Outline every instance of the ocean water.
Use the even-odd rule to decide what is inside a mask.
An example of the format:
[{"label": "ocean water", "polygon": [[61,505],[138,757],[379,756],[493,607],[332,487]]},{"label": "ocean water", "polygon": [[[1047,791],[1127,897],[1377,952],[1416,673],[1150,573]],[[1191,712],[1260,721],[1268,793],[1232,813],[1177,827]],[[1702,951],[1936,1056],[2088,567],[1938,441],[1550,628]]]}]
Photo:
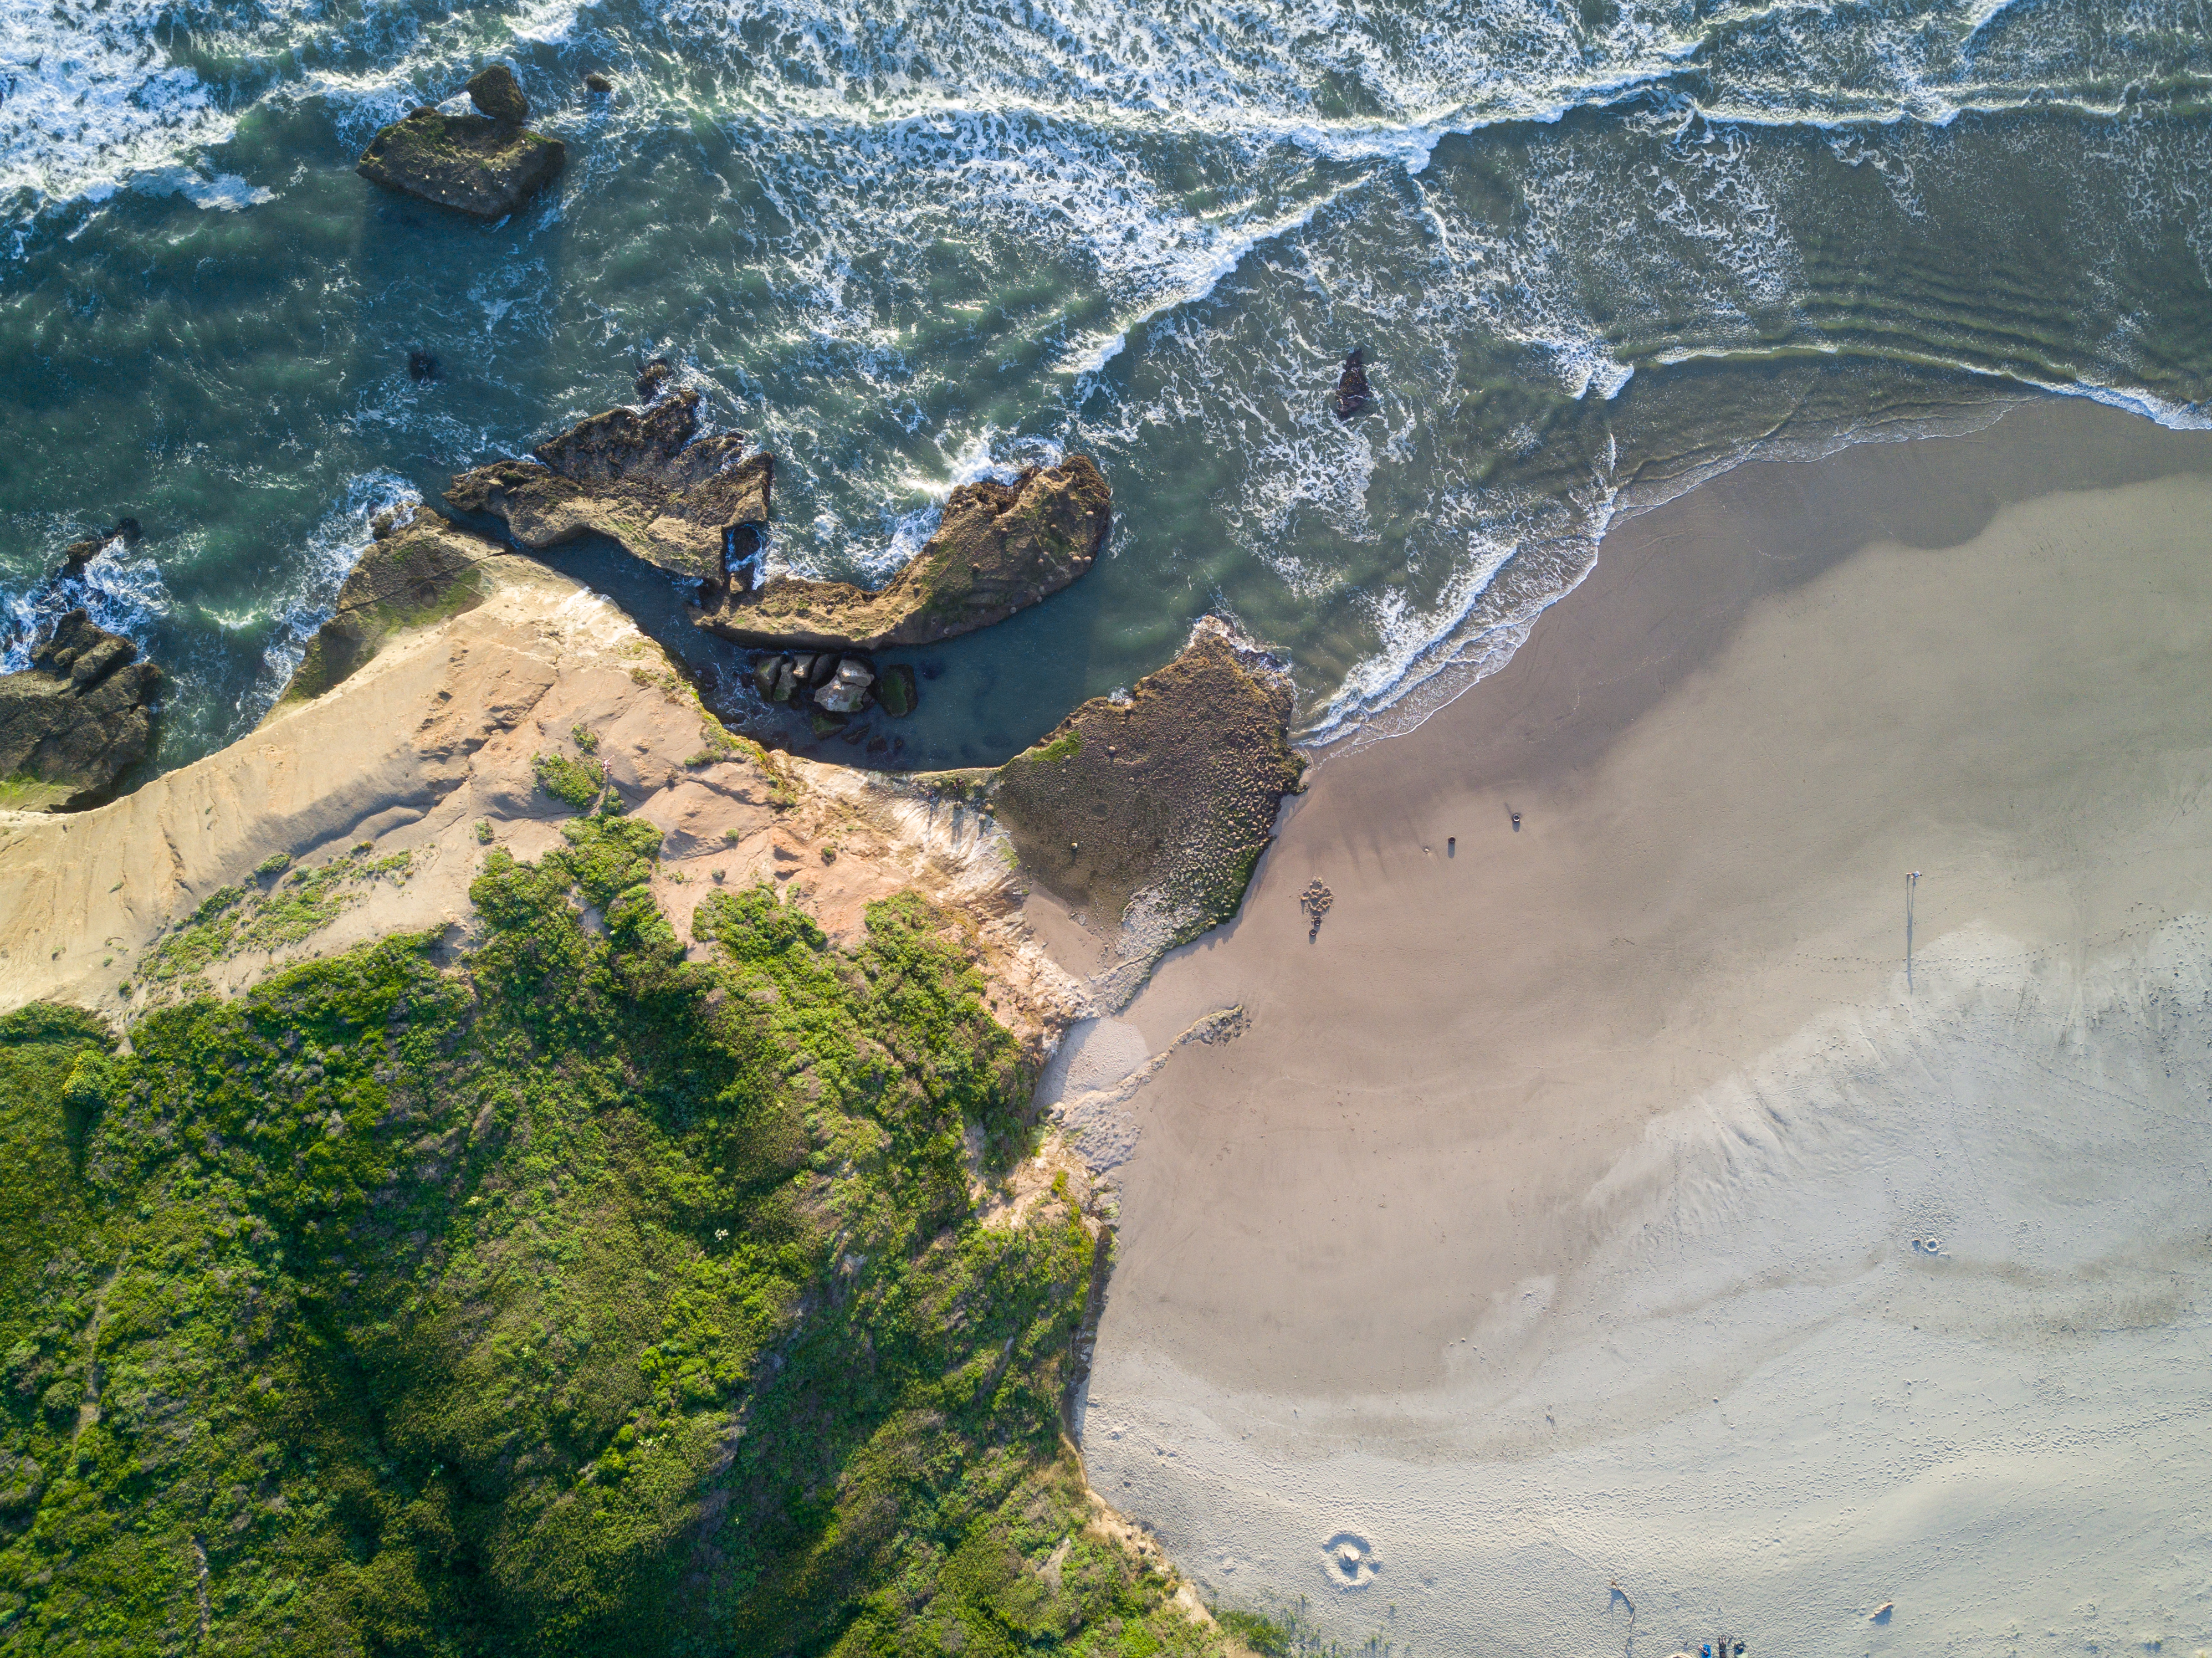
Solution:
[{"label": "ocean water", "polygon": [[[1081,448],[1109,473],[1118,513],[1107,558],[1076,587],[1007,624],[923,653],[924,701],[897,764],[987,763],[1171,657],[1200,614],[1224,613],[1291,662],[1311,742],[1401,731],[1513,647],[1535,615],[1587,570],[1607,522],[1738,459],[1956,427],[2047,391],[2093,396],[2175,426],[2212,417],[2212,8],[2199,0],[1212,0],[948,1],[540,0],[462,8],[392,0],[0,0],[0,627],[15,656],[42,616],[76,601],[143,643],[173,675],[155,764],[179,765],[252,727],[332,599],[375,512],[627,398],[639,362],[667,355],[714,412],[779,456],[771,560],[787,569],[879,580],[920,544],[955,483]],[[556,191],[490,227],[375,191],[350,170],[374,130],[504,59],[571,159]],[[746,718],[740,653],[690,631],[668,581],[586,544],[560,556],[665,634],[733,719]],[[66,592],[49,585],[66,543],[128,513],[146,533]],[[1364,351],[1377,406],[1346,423],[1329,406],[1340,359]],[[616,78],[611,101],[584,97],[587,70]],[[410,350],[434,354],[439,378],[410,380]]]}]

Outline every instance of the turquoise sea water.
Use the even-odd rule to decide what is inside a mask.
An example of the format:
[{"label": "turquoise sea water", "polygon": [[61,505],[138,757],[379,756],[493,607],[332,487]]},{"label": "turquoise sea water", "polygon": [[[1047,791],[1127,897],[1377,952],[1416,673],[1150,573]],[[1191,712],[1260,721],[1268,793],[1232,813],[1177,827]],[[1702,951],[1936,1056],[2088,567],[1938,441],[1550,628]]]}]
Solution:
[{"label": "turquoise sea water", "polygon": [[[2096,395],[2174,425],[2212,417],[2212,7],[2176,0],[1938,0],[1723,5],[1709,0],[1076,0],[1054,6],[876,0],[554,0],[458,9],[405,0],[0,0],[0,586],[17,653],[44,609],[83,598],[172,671],[157,762],[180,764],[252,726],[327,608],[376,511],[628,397],[640,361],[669,355],[715,413],[779,456],[771,558],[793,570],[880,580],[921,541],[955,482],[1081,447],[1110,476],[1118,515],[1107,559],[1079,586],[1012,623],[936,649],[902,764],[991,762],[1174,654],[1198,614],[1224,612],[1292,662],[1308,737],[1396,730],[1518,640],[1528,620],[1586,568],[1607,518],[1735,459],[1966,420],[2040,388]],[[507,60],[571,161],[556,191],[509,222],[487,227],[374,191],[350,167],[377,125],[459,88],[489,58]],[[688,632],[667,580],[588,545],[563,557],[664,629],[740,716],[739,653]],[[128,513],[146,534],[66,594],[46,586],[65,544]],[[1364,349],[1379,404],[1348,424],[1328,407],[1340,358]],[[413,349],[435,354],[439,379],[410,379]],[[618,83],[607,103],[583,96],[592,70]]]}]

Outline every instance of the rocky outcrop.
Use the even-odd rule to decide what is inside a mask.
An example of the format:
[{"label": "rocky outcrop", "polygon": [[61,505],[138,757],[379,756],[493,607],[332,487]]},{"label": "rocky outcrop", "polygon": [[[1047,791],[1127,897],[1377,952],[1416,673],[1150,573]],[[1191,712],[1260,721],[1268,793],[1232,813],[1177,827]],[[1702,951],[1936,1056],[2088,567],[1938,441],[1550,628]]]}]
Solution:
[{"label": "rocky outcrop", "polygon": [[1204,618],[1176,660],[1139,682],[1127,699],[1100,698],[1082,704],[1044,740],[1000,768],[986,789],[1026,872],[1100,931],[1115,934],[1115,964],[1098,986],[1103,1001],[1118,1007],[1136,992],[1158,955],[1234,916],[1257,859],[1271,838],[1281,798],[1298,786],[1304,766],[1287,739],[1293,689],[1279,664],[1237,641],[1224,624]]},{"label": "rocky outcrop", "polygon": [[711,593],[693,616],[698,625],[740,643],[863,651],[930,643],[997,623],[1069,585],[1089,568],[1103,544],[1111,519],[1110,489],[1092,460],[1076,454],[1056,466],[1027,468],[1011,484],[988,479],[955,488],[945,505],[937,532],[884,588],[872,592],[848,583],[776,576],[752,587],[736,577]]},{"label": "rocky outcrop", "polygon": [[293,706],[320,696],[365,665],[390,637],[407,629],[424,626],[475,607],[489,588],[483,570],[486,561],[502,556],[501,548],[459,529],[427,507],[416,507],[406,519],[387,513],[374,525],[374,538],[340,590],[332,615],[310,642],[289,683],[267,717],[273,720]]},{"label": "rocky outcrop", "polygon": [[1345,358],[1334,399],[1335,411],[1340,420],[1348,421],[1366,411],[1375,402],[1364,366],[1364,352],[1356,346]]},{"label": "rocky outcrop", "polygon": [[[539,550],[588,532],[607,535],[634,556],[672,573],[720,586],[731,563],[751,555],[768,517],[774,459],[764,452],[745,457],[742,434],[699,434],[699,396],[679,387],[642,410],[623,407],[592,417],[536,448],[533,460],[501,461],[456,477],[445,496],[459,510],[500,516],[522,546]],[[652,380],[648,390],[665,385],[665,374]]]},{"label": "rocky outcrop", "polygon": [[134,643],[97,627],[81,608],[67,613],[21,672],[0,676],[0,806],[21,810],[55,809],[94,801],[111,788],[123,769],[145,758],[151,740],[151,709],[161,677],[152,664],[140,661]]},{"label": "rocky outcrop", "polygon": [[382,187],[488,219],[501,218],[514,212],[557,175],[566,161],[563,143],[527,130],[528,106],[512,73],[502,65],[493,65],[476,76],[466,87],[478,113],[451,117],[427,106],[379,131],[356,169],[361,176]]}]

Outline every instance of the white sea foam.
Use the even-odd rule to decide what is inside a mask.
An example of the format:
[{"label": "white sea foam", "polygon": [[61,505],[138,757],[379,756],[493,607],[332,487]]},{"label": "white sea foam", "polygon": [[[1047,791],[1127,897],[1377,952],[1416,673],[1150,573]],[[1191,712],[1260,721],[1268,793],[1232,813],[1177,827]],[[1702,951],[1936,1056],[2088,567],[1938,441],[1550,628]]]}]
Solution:
[{"label": "white sea foam", "polygon": [[333,612],[340,589],[373,541],[373,520],[385,511],[404,512],[421,503],[421,493],[397,473],[379,470],[349,478],[342,497],[307,537],[301,557],[286,567],[290,577],[282,589],[271,594],[252,622],[269,628],[269,641],[252,684],[239,703],[239,712],[246,725],[258,720],[275,702],[296,671],[310,641]]},{"label": "white sea foam", "polygon": [[[118,540],[111,541],[76,574],[33,581],[18,592],[0,594],[0,673],[19,672],[27,666],[31,654],[64,615],[81,607],[99,627],[131,640],[143,652],[149,649],[156,626],[170,612],[171,600],[156,562]],[[72,525],[58,532],[62,544],[88,538],[93,532]]]}]

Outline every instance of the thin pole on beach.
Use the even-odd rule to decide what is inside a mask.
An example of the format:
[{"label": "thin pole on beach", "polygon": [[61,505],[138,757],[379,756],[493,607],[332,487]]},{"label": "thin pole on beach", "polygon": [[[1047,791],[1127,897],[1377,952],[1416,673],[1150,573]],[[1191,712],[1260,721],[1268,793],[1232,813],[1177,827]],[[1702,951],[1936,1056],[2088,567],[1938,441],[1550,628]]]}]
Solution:
[{"label": "thin pole on beach", "polygon": [[1905,963],[1908,983],[1908,995],[1911,993],[1913,987],[1912,963],[1912,949],[1915,897],[1917,882],[1921,878],[1921,872],[1914,871],[1906,874],[1905,937]]}]

